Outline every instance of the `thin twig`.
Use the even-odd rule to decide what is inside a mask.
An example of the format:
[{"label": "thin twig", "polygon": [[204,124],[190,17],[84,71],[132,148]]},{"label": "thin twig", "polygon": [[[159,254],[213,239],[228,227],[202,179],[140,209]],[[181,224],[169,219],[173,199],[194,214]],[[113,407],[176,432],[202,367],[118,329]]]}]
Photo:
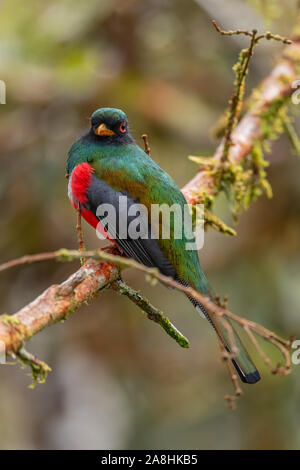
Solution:
[{"label": "thin twig", "polygon": [[232,143],[231,135],[236,126],[242,106],[245,84],[245,80],[248,72],[250,60],[252,58],[255,45],[264,38],[268,40],[274,39],[282,42],[285,44],[290,44],[293,42],[286,38],[268,32],[257,37],[257,30],[253,29],[251,32],[247,30],[235,30],[225,31],[218,26],[215,20],[212,20],[213,25],[218,32],[222,35],[228,36],[244,34],[251,37],[250,46],[242,51],[238,62],[235,67],[236,77],[235,86],[235,90],[233,95],[229,102],[229,107],[227,123],[224,134],[223,151],[221,158],[221,162],[227,161]]},{"label": "thin twig", "polygon": [[77,226],[76,224],[77,236],[78,240],[79,248],[81,252],[85,251],[85,247],[83,237],[82,227],[81,218],[81,207],[79,202],[77,210]]},{"label": "thin twig", "polygon": [[212,23],[216,30],[218,32],[222,35],[226,36],[230,36],[244,34],[242,35],[252,36],[252,32],[251,32],[247,30],[243,30],[239,29],[235,30],[230,30],[226,31],[220,28],[220,27],[217,23],[213,18]]},{"label": "thin twig", "polygon": [[144,142],[145,152],[146,153],[150,156],[151,155],[150,151],[151,151],[148,140],[148,135],[143,133],[142,138]]},{"label": "thin twig", "polygon": [[272,370],[271,361],[269,357],[265,354],[262,348],[255,337],[252,332],[247,325],[243,327],[245,328],[244,329],[248,335],[250,339],[259,353],[262,359],[268,367]]},{"label": "thin twig", "polygon": [[31,368],[33,381],[29,388],[34,388],[37,382],[41,384],[45,382],[48,374],[52,369],[43,361],[42,361],[26,350],[24,346],[21,346],[18,350],[15,355],[19,358],[20,362],[25,366],[27,365]]},{"label": "thin twig", "polygon": [[224,162],[228,159],[229,151],[232,144],[231,136],[233,130],[236,126],[241,109],[244,91],[244,86],[246,77],[248,70],[250,60],[253,54],[253,50],[256,42],[256,38],[257,30],[254,29],[252,32],[250,45],[249,48],[243,51],[242,56],[241,63],[238,64],[237,77],[236,82],[235,91],[229,103],[230,105],[228,120],[227,125],[225,130],[223,155],[222,156],[221,161]]},{"label": "thin twig", "polygon": [[10,269],[14,267],[30,264],[37,262],[45,261],[55,259],[56,255],[52,252],[44,252],[46,253],[41,253],[30,255],[25,255],[19,258],[12,260],[9,261],[0,265],[0,272]]},{"label": "thin twig", "polygon": [[128,286],[123,280],[119,279],[111,284],[111,288],[115,290],[121,294],[126,296],[134,303],[139,306],[141,310],[147,314],[147,318],[157,323],[165,330],[168,335],[174,339],[181,347],[185,348],[189,348],[189,342],[187,338],[174,326],[166,316],[164,316],[163,312],[155,307],[143,296],[140,293],[129,286]]},{"label": "thin twig", "polygon": [[[212,20],[212,23],[216,30],[222,35],[227,36],[240,35],[244,35],[252,37],[254,31],[257,33],[257,30],[252,30],[253,31],[237,29],[238,30],[225,30],[221,29],[219,25],[217,24],[215,20]],[[256,42],[260,41],[261,39],[274,40],[279,41],[285,44],[292,44],[292,42],[289,38],[283,37],[277,34],[273,34],[269,31],[265,33],[260,35],[256,37]]]},{"label": "thin twig", "polygon": [[232,382],[234,390],[234,395],[225,395],[224,398],[227,402],[227,406],[232,410],[236,409],[235,408],[235,402],[243,393],[239,383],[238,377],[232,363],[230,355],[226,350],[222,341],[219,338],[219,343],[221,351],[221,357],[223,360],[225,364]]},{"label": "thin twig", "polygon": [[277,34],[272,34],[271,32],[267,32],[263,34],[262,34],[256,38],[256,42],[259,42],[261,39],[272,40],[278,41],[284,43],[282,44],[290,45],[294,42],[290,39]]}]

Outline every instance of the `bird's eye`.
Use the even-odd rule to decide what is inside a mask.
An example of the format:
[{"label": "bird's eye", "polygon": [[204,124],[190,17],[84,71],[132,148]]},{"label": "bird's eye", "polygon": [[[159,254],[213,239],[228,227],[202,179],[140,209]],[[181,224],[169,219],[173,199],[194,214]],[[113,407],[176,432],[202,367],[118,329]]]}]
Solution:
[{"label": "bird's eye", "polygon": [[123,121],[120,125],[119,129],[121,133],[125,133],[126,131],[126,121]]}]

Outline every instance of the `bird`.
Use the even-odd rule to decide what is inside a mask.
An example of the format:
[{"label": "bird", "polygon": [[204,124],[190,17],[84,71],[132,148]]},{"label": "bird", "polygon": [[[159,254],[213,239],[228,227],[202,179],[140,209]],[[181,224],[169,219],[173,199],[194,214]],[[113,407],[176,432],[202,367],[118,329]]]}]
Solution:
[{"label": "bird", "polygon": [[[161,237],[162,222],[158,222],[158,235],[153,237],[152,220],[150,216],[152,207],[163,204],[170,208],[174,204],[183,209],[187,204],[184,196],[174,181],[142,148],[137,145],[130,132],[127,116],[122,110],[115,108],[99,108],[91,114],[89,130],[76,141],[69,150],[67,159],[68,195],[72,204],[81,214],[88,224],[101,232],[104,237],[115,243],[124,255],[150,268],[156,268],[164,275],[172,278],[181,285],[195,289],[214,301],[213,292],[201,267],[197,251],[186,247],[188,237],[183,229],[180,237],[174,237],[176,214],[170,222],[170,237]],[[242,382],[252,384],[260,381],[260,375],[237,333],[231,324],[238,352],[229,356]],[[226,350],[230,354],[230,342],[228,332],[222,323],[215,318],[197,301],[193,297],[188,296],[196,310],[210,322]],[[144,227],[140,234],[134,236],[129,233],[129,226],[134,220],[133,209],[137,204],[146,209],[140,211],[138,215],[145,212],[146,216],[140,218],[140,228]],[[113,208],[117,217],[107,217],[107,212],[98,212],[102,206]],[[128,229],[124,237],[122,222]]]}]

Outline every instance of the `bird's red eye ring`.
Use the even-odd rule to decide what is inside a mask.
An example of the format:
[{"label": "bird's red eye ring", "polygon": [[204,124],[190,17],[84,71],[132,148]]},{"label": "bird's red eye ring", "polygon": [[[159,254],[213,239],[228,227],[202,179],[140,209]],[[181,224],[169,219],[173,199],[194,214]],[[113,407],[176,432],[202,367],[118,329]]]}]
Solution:
[{"label": "bird's red eye ring", "polygon": [[119,132],[125,133],[126,131],[126,121],[123,121],[120,125],[119,130],[121,131]]}]

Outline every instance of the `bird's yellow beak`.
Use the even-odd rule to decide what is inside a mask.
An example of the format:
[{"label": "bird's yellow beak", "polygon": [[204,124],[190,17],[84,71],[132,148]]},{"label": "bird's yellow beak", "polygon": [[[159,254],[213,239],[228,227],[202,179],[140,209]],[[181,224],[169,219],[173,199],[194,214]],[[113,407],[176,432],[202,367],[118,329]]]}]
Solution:
[{"label": "bird's yellow beak", "polygon": [[111,131],[113,130],[108,129],[104,123],[102,123],[96,128],[94,132],[96,135],[103,136],[110,136],[115,135],[115,132]]}]

